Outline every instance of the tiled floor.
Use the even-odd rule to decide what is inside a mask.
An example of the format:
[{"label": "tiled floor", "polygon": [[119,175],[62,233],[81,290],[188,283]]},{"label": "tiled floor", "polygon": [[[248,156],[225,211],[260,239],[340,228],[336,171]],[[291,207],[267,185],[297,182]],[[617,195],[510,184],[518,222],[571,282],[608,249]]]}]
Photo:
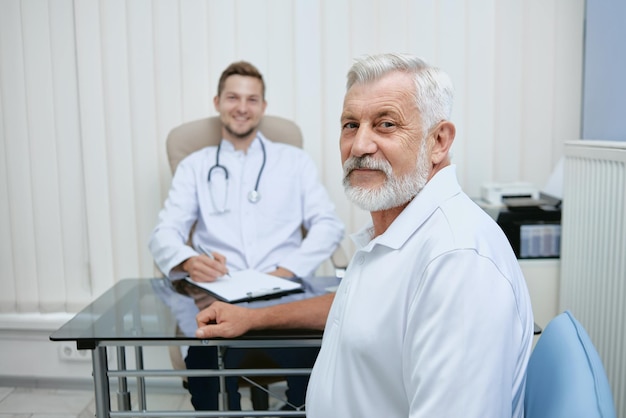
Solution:
[{"label": "tiled floor", "polygon": [[40,389],[36,388],[22,388],[0,387],[0,418],[70,418],[80,417],[82,418],[93,417],[93,392],[89,390]]},{"label": "tiled floor", "polygon": [[[0,418],[93,418],[95,413],[94,395],[92,389],[86,390],[45,389],[35,388],[20,388],[0,387]],[[150,409],[176,410],[193,410],[189,401],[189,395],[181,392],[180,394],[158,393],[153,394],[147,393],[146,402]],[[115,399],[113,398],[111,407],[115,408]]]},{"label": "tiled floor", "polygon": [[[95,413],[94,395],[91,388],[84,390],[52,389],[8,387],[0,387],[0,418],[93,418]],[[146,391],[146,402],[148,409],[169,410],[193,410],[188,393],[181,388],[180,392],[174,390],[170,393],[157,393]],[[246,388],[242,388],[242,409],[251,409],[249,396]],[[272,401],[269,409],[279,409],[280,401]],[[137,400],[133,393],[131,397],[133,409],[137,409]],[[116,409],[114,393],[111,399],[112,408]],[[280,391],[282,387],[278,386],[274,390]]]}]

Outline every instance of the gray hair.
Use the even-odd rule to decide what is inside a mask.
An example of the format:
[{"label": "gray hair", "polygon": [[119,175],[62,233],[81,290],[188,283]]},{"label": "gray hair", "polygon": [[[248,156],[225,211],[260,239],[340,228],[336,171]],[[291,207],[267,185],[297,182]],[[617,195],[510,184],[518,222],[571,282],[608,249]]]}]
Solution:
[{"label": "gray hair", "polygon": [[405,54],[391,53],[371,55],[357,59],[350,69],[347,76],[347,91],[356,83],[370,83],[377,80],[390,73],[397,71],[405,72],[414,76],[415,84],[415,90],[414,94],[416,105],[421,117],[424,130],[426,132],[442,120],[449,120],[451,115],[454,91],[450,77],[443,71],[426,63],[426,62],[417,57]]}]

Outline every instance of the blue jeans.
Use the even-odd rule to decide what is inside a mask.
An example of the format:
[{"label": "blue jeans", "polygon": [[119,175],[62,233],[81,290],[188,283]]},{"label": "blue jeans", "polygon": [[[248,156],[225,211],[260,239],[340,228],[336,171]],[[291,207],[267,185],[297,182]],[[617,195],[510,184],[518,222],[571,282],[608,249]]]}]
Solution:
[{"label": "blue jeans", "polygon": [[[261,352],[282,368],[308,368],[312,367],[319,351],[318,347],[298,347],[291,348],[249,349],[230,348],[226,351],[224,362],[225,368],[253,368],[241,363],[245,361],[246,355],[253,351]],[[191,395],[191,402],[196,410],[218,410],[219,404],[219,377],[190,377],[188,379],[188,389]],[[217,347],[198,346],[190,346],[185,362],[188,369],[218,369]],[[287,376],[287,382],[288,388],[286,393],[288,402],[294,405],[304,405],[309,376]],[[228,395],[228,410],[241,410],[240,401],[240,395],[238,391],[238,377],[226,377],[226,391]]]}]

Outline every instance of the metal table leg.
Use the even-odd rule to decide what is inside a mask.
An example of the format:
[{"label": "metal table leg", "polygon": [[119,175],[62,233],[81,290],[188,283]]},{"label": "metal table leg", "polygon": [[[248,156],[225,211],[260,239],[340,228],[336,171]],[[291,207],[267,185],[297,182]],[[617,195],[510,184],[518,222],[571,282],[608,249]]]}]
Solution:
[{"label": "metal table leg", "polygon": [[111,408],[110,402],[109,383],[107,375],[108,369],[106,347],[101,347],[99,346],[92,350],[92,361],[94,385],[96,413],[96,418],[108,418]]},{"label": "metal table leg", "polygon": [[[137,376],[137,387],[139,407],[140,411],[146,411],[146,398],[145,381],[145,377],[141,376]],[[138,370],[144,370],[143,359],[143,346],[135,346],[136,368]]]},{"label": "metal table leg", "polygon": [[[118,389],[117,396],[118,410],[123,411],[129,411],[131,408],[131,402],[130,393],[127,387],[127,378],[123,376],[118,378]],[[125,347],[121,346],[122,347],[117,347],[117,364],[118,370],[126,370],[126,366]]]},{"label": "metal table leg", "polygon": [[[228,405],[228,395],[226,390],[225,377],[224,375],[219,375],[220,400],[220,405],[219,410],[224,411],[229,410]],[[218,363],[218,370],[224,370],[225,367],[224,362],[224,356],[226,351],[226,347],[220,346],[217,347]]]}]

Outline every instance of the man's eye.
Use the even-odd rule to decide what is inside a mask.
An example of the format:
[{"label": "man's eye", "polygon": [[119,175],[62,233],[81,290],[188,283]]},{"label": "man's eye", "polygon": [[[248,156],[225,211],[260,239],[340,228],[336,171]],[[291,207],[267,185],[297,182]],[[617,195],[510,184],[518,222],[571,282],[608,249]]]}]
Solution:
[{"label": "man's eye", "polygon": [[354,129],[358,127],[358,125],[356,123],[352,122],[348,122],[343,125],[344,130],[345,129]]},{"label": "man's eye", "polygon": [[395,124],[391,122],[387,121],[380,123],[380,126],[383,128],[391,128],[395,126]]}]

